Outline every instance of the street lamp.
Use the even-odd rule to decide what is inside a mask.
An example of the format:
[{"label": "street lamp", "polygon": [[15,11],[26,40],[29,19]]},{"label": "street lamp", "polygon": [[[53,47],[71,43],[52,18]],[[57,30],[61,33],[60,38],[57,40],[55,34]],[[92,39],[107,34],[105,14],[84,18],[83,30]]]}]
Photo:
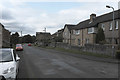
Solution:
[{"label": "street lamp", "polygon": [[112,6],[106,5],[106,8],[112,8],[113,10],[113,26],[112,37],[113,37],[112,42],[114,45],[114,8]]},{"label": "street lamp", "polygon": [[[106,8],[112,8],[113,12],[113,25],[112,30],[113,28],[112,35],[113,39],[112,40],[112,47],[114,50],[114,23],[115,25],[114,20],[115,22],[114,17],[114,7],[107,5],[106,4]],[[113,51],[113,53],[114,53],[114,52]]]}]

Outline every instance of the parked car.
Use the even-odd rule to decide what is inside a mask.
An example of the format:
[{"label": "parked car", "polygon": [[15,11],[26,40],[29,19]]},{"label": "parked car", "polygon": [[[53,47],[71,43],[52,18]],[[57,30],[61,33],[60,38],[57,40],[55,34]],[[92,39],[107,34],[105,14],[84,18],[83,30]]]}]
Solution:
[{"label": "parked car", "polygon": [[20,59],[13,49],[6,48],[2,48],[1,50],[0,48],[0,76],[2,79],[0,80],[9,79],[13,79],[11,80],[16,79],[16,77],[18,73],[19,61]]},{"label": "parked car", "polygon": [[16,44],[16,51],[22,51],[23,49],[22,44]]},{"label": "parked car", "polygon": [[28,45],[28,46],[32,46],[30,42]]}]

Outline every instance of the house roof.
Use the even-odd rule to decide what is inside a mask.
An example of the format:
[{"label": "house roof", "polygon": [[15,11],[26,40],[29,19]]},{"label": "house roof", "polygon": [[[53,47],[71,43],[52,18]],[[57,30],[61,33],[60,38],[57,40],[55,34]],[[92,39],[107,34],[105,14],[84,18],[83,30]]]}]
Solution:
[{"label": "house roof", "polygon": [[64,30],[66,26],[70,32],[73,28],[74,27],[77,25],[69,24],[65,24],[64,28]]},{"label": "house roof", "polygon": [[[90,23],[90,19],[88,19],[77,24],[76,27],[72,28],[75,29],[80,29],[93,27],[97,27],[98,23],[107,22],[108,21],[112,21],[113,19],[113,12],[111,12],[100,16],[98,16],[94,19],[92,23]],[[120,9],[118,11],[117,9],[114,13],[115,15],[115,19],[120,19]]]},{"label": "house roof", "polygon": [[4,28],[3,24],[0,23],[0,25]]},{"label": "house roof", "polygon": [[63,32],[64,30],[65,29],[62,29],[58,30],[58,32]]}]

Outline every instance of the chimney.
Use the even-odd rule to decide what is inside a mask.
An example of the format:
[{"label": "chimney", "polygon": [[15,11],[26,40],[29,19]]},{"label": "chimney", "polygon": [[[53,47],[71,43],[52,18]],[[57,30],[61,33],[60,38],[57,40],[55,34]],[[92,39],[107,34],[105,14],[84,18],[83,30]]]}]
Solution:
[{"label": "chimney", "polygon": [[96,14],[91,14],[90,17],[90,22],[94,22],[92,21],[96,18]]}]

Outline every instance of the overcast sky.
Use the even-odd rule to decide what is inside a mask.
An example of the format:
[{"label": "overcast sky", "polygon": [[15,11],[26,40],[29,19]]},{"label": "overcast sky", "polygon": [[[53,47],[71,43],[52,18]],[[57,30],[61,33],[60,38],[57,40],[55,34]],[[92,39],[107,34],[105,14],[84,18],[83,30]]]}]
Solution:
[{"label": "overcast sky", "polygon": [[12,32],[18,32],[22,31],[24,35],[25,34],[28,34],[35,35],[37,31],[38,32],[43,32],[44,28],[48,29],[47,30],[47,32],[49,32],[52,34],[58,30],[64,27],[65,24],[77,24],[81,21],[88,19],[89,19],[90,14],[94,13],[98,16],[103,14],[108,13],[112,11],[112,9],[109,9],[104,6],[108,5],[113,6],[115,9],[116,11],[118,8],[118,1],[120,0],[105,0],[101,1],[95,0],[1,0],[0,3],[0,21],[6,28]]}]

